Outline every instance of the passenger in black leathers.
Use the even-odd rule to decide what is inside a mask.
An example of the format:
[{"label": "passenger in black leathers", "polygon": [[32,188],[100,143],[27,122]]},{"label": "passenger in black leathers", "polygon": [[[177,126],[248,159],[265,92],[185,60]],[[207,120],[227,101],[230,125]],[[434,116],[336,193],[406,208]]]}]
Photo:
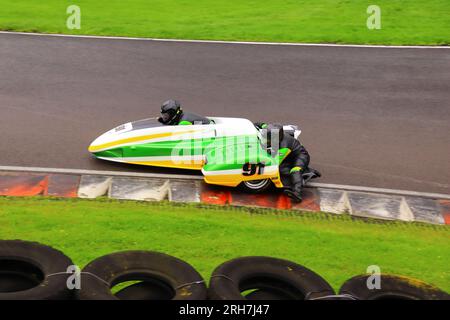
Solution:
[{"label": "passenger in black leathers", "polygon": [[211,122],[208,118],[191,113],[186,113],[182,111],[181,105],[178,101],[174,100],[168,100],[162,104],[161,109],[161,117],[158,118],[158,121],[166,125],[183,125],[204,124],[208,124]]},{"label": "passenger in black leathers", "polygon": [[256,126],[262,129],[262,134],[266,135],[268,152],[277,154],[279,149],[286,148],[290,150],[288,154],[279,165],[279,169],[280,175],[290,178],[291,186],[287,188],[283,191],[290,197],[300,202],[302,201],[302,197],[301,193],[303,188],[303,180],[302,175],[308,168],[310,160],[310,156],[307,150],[299,141],[289,134],[284,134],[283,125],[275,124],[255,123]]}]

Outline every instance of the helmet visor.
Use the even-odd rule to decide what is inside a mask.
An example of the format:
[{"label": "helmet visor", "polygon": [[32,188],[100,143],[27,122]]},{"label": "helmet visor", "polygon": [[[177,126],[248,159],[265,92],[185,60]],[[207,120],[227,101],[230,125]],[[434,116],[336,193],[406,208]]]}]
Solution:
[{"label": "helmet visor", "polygon": [[169,112],[162,112],[161,115],[161,119],[162,117],[163,122],[169,122],[171,118],[171,116]]}]

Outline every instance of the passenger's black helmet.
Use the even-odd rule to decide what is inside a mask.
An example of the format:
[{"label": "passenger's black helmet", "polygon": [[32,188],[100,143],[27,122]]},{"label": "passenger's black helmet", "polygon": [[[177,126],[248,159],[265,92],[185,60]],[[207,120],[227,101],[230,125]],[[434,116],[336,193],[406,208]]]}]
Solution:
[{"label": "passenger's black helmet", "polygon": [[171,125],[173,124],[177,124],[182,115],[182,109],[180,103],[176,100],[169,100],[165,102],[164,102],[161,107],[161,116],[160,121],[165,124]]},{"label": "passenger's black helmet", "polygon": [[265,141],[265,145],[267,149],[279,149],[280,142],[282,141],[284,137],[284,133],[283,126],[280,124],[269,124],[268,126],[261,130],[263,138]]}]

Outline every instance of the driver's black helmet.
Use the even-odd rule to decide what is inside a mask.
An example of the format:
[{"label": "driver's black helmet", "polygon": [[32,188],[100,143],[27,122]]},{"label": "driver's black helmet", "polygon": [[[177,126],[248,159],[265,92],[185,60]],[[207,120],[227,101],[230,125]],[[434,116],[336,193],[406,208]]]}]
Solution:
[{"label": "driver's black helmet", "polygon": [[181,119],[182,113],[182,109],[180,103],[176,100],[169,100],[165,102],[164,102],[161,107],[161,116],[160,121],[165,124],[171,125],[174,124],[178,124],[180,117]]},{"label": "driver's black helmet", "polygon": [[269,124],[269,125],[265,127],[262,131],[263,138],[265,138],[265,145],[267,149],[278,149],[280,144],[284,137],[284,133],[283,126],[280,124]]}]

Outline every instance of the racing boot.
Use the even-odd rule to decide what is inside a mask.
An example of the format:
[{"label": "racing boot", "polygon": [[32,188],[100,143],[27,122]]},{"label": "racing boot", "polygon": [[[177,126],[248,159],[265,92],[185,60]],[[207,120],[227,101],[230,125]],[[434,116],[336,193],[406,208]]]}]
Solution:
[{"label": "racing boot", "polygon": [[313,179],[315,179],[321,177],[321,173],[319,171],[312,168],[307,168],[307,169],[303,171],[302,175],[303,179],[303,183],[305,184],[309,181]]},{"label": "racing boot", "polygon": [[301,193],[303,188],[303,183],[302,170],[300,169],[301,170],[296,170],[292,172],[291,173],[291,182],[292,186],[290,189],[286,189],[285,188],[284,193],[292,199],[298,202],[302,202],[302,197]]},{"label": "racing boot", "polygon": [[314,169],[311,168],[311,170],[313,173],[314,174],[314,178],[318,178],[322,176],[320,172],[318,170]]}]

